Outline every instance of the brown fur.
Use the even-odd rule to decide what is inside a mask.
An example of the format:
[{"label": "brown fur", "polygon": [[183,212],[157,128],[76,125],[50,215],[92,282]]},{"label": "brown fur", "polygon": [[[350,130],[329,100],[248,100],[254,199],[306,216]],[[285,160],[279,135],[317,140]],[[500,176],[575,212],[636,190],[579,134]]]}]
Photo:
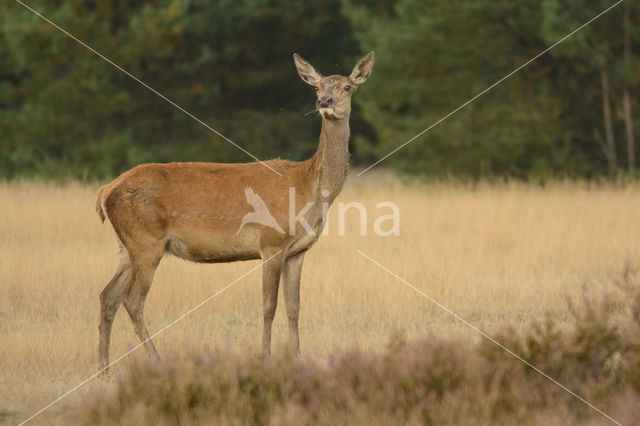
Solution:
[{"label": "brown fur", "polygon": [[[133,168],[98,190],[96,208],[101,220],[109,219],[119,239],[122,249],[122,261],[113,278],[101,293],[100,364],[106,370],[109,364],[109,345],[112,320],[122,301],[132,320],[136,332],[152,355],[157,356],[143,320],[144,301],[150,288],[155,269],[165,252],[196,262],[225,262],[253,259],[270,260],[263,264],[263,304],[264,316],[263,351],[270,353],[271,326],[276,309],[279,283],[282,275],[292,348],[299,352],[298,324],[300,275],[305,251],[314,244],[323,227],[321,203],[333,201],[341,189],[348,170],[349,117],[352,93],[369,75],[373,66],[373,51],[357,64],[350,77],[335,76],[323,77],[298,55],[293,56],[302,80],[317,87],[319,101],[331,99],[331,108],[319,107],[323,120],[318,150],[311,159],[301,162],[274,160],[265,163],[282,173],[280,177],[262,163],[232,164],[198,163],[143,164]],[[251,222],[237,232],[244,215],[252,211],[245,196],[247,186],[260,196],[285,233]],[[293,230],[289,229],[289,188],[295,188],[296,214],[309,202],[315,203],[304,217],[316,233],[310,236],[299,223]]]},{"label": "brown fur", "polygon": [[104,188],[105,187],[101,187],[98,191],[97,196],[96,206],[96,210],[99,216],[102,223],[103,223],[105,219],[105,215],[102,208],[102,195]]}]

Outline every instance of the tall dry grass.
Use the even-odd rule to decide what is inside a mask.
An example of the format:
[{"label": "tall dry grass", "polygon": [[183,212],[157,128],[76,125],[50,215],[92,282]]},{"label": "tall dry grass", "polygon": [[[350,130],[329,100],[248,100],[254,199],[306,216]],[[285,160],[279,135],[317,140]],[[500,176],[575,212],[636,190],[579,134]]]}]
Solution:
[{"label": "tall dry grass", "polygon": [[640,287],[637,272],[627,268],[618,279],[618,289],[572,310],[570,327],[562,327],[552,318],[526,325],[518,333],[503,329],[496,338],[560,382],[555,383],[488,340],[470,346],[467,342],[429,338],[408,342],[397,336],[383,351],[365,352],[356,349],[321,360],[297,359],[285,352],[266,358],[253,355],[231,356],[223,350],[199,350],[185,354],[181,352],[159,362],[132,364],[112,390],[97,394],[71,407],[68,413],[53,421],[59,425],[72,420],[83,424],[102,425],[138,424],[143,425],[189,425],[212,424],[247,425],[325,425],[348,424],[391,425],[554,425],[583,424],[590,425],[637,424],[640,413]]},{"label": "tall dry grass", "polygon": [[[517,328],[546,314],[562,322],[569,317],[565,296],[579,305],[584,295],[601,293],[610,283],[610,277],[628,259],[635,262],[640,256],[640,185],[619,187],[573,183],[556,183],[543,188],[520,184],[478,184],[473,186],[440,184],[406,186],[399,183],[363,181],[353,178],[336,202],[360,201],[369,209],[368,237],[359,236],[356,211],[349,211],[346,236],[338,236],[334,207],[329,222],[330,232],[307,255],[303,271],[300,328],[303,357],[315,359],[356,346],[366,352],[384,348],[390,335],[400,331],[410,340],[430,335],[476,342],[477,334],[355,252],[363,251],[473,324],[491,333],[506,323]],[[99,292],[112,276],[118,262],[116,242],[109,226],[100,224],[94,211],[95,187],[77,184],[5,183],[0,185],[0,412],[9,423],[23,419],[97,370]],[[258,352],[261,329],[260,274],[258,270],[154,340],[161,355],[208,346],[239,354]],[[153,333],[257,264],[253,262],[200,266],[166,256],[159,267],[145,309],[147,324]],[[401,210],[401,236],[381,237],[373,236],[373,219],[389,210],[377,210],[375,203],[393,200]],[[112,360],[138,342],[125,311],[117,313],[112,340]],[[287,335],[284,309],[278,310],[274,327],[274,352],[281,351]],[[111,383],[97,380],[80,389],[70,401]],[[65,402],[49,409],[48,417],[65,408]]]}]

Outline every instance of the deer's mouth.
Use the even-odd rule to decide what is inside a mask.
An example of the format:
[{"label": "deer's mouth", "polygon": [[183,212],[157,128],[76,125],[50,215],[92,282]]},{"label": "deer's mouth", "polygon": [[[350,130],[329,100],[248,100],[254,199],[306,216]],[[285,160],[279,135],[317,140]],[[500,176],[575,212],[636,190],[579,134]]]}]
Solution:
[{"label": "deer's mouth", "polygon": [[322,117],[326,119],[333,118],[338,118],[337,114],[336,116],[336,111],[334,107],[325,107],[321,108],[318,108],[318,110],[322,116]]}]

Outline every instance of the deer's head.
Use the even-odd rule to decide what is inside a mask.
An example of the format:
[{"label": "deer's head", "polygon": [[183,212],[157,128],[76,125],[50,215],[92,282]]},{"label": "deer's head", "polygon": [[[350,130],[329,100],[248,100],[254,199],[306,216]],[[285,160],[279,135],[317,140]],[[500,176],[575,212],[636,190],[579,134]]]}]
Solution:
[{"label": "deer's head", "polygon": [[372,71],[374,63],[374,53],[372,50],[356,64],[350,76],[347,77],[338,75],[334,75],[325,77],[316,71],[313,66],[297,54],[294,54],[294,61],[299,75],[304,82],[316,88],[317,96],[316,108],[321,112],[323,119],[342,120],[348,119],[351,109],[351,100],[352,94],[356,91],[358,86],[368,78]]}]

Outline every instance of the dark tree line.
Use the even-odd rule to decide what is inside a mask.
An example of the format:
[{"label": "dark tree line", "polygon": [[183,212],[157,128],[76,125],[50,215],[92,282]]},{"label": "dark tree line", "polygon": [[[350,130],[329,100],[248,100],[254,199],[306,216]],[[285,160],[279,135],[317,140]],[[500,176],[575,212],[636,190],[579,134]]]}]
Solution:
[{"label": "dark tree line", "polygon": [[[306,158],[316,147],[319,123],[315,115],[303,116],[313,108],[314,93],[297,79],[290,55],[295,51],[308,58],[325,74],[346,74],[352,62],[368,50],[376,50],[376,70],[356,97],[352,121],[354,162],[366,165],[375,161],[611,5],[605,1],[524,0],[520,2],[415,0],[350,2],[338,0],[299,3],[278,0],[208,1],[201,0],[130,2],[33,0],[29,5],[260,158]],[[518,177],[635,175],[635,136],[640,108],[640,7],[627,0],[388,159],[385,164],[413,175],[506,176]],[[110,177],[137,163],[152,161],[248,161],[252,159],[18,4],[9,2],[0,16],[0,176],[9,178],[25,176],[99,178]]]}]

